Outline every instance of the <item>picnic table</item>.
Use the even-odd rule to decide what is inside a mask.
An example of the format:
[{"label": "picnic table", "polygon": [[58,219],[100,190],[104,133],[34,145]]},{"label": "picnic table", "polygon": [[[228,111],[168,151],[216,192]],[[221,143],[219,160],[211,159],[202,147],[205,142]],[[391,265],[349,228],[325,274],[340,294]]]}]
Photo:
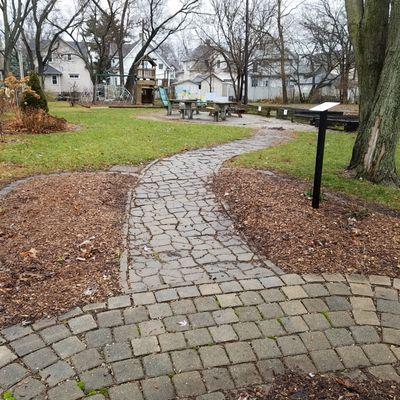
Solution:
[{"label": "picnic table", "polygon": [[225,121],[229,113],[230,107],[236,103],[229,101],[215,100],[210,103],[214,105],[212,109],[210,108],[214,116],[214,121],[218,122],[220,116],[221,120]]},{"label": "picnic table", "polygon": [[[182,109],[180,106],[180,110],[182,114],[182,119],[184,119],[186,115],[189,119],[193,119],[193,113],[194,109],[197,109],[197,104],[198,100],[196,99],[171,99],[169,100],[171,104],[171,105],[168,111],[168,115],[171,115],[172,111],[172,104],[179,104],[179,106],[183,105]],[[195,107],[192,106],[195,105]]]}]

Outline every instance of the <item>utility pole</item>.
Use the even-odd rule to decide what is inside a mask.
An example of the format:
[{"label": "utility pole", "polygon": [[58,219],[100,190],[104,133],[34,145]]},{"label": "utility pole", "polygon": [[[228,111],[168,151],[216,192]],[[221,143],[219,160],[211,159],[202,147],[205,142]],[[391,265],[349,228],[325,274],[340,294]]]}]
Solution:
[{"label": "utility pole", "polygon": [[245,14],[245,44],[244,55],[245,59],[244,72],[244,94],[243,103],[246,104],[248,103],[248,81],[249,53],[249,0],[246,0],[245,7],[246,7]]}]

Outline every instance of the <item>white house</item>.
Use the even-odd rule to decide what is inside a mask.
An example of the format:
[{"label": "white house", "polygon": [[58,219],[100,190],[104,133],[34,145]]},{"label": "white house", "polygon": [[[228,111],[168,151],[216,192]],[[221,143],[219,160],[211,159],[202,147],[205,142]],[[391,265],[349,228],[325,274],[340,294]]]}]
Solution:
[{"label": "white house", "polygon": [[92,91],[92,83],[90,77],[89,72],[86,68],[84,61],[79,57],[78,52],[73,43],[60,39],[59,39],[57,48],[52,54],[48,64],[45,68],[44,73],[44,89],[47,91],[55,94],[68,93],[72,90],[79,92],[88,91]]}]

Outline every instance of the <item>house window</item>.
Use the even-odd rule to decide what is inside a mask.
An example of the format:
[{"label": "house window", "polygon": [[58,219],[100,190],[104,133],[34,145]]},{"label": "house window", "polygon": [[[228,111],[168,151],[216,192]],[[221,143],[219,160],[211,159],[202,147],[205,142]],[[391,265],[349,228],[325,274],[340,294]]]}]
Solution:
[{"label": "house window", "polygon": [[56,75],[52,75],[52,83],[53,85],[57,85],[58,83],[58,76]]},{"label": "house window", "polygon": [[219,69],[221,65],[221,64],[220,60],[217,60],[216,64],[216,68]]},{"label": "house window", "polygon": [[69,78],[74,79],[79,79],[79,74],[69,74]]},{"label": "house window", "polygon": [[201,82],[198,86],[198,89],[201,89]]},{"label": "house window", "polygon": [[68,54],[67,56],[67,60],[70,61],[72,60],[72,54]]},{"label": "house window", "polygon": [[254,77],[252,77],[251,80],[252,87],[257,87],[258,85],[258,79]]},{"label": "house window", "polygon": [[264,83],[266,88],[267,86],[268,88],[269,81],[267,80],[266,79]]},{"label": "house window", "polygon": [[163,68],[164,67],[162,63],[161,62],[158,66],[158,67],[161,71]]},{"label": "house window", "polygon": [[253,64],[253,69],[252,67],[253,71],[253,72],[257,72],[258,70],[258,66],[256,62]]}]

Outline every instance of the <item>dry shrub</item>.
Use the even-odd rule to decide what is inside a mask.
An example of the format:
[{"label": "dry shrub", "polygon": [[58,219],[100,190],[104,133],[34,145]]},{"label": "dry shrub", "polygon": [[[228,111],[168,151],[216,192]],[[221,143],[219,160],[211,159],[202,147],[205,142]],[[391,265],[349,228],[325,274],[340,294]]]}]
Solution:
[{"label": "dry shrub", "polygon": [[47,113],[42,109],[29,109],[21,114],[21,118],[23,125],[24,129],[28,132],[36,134],[41,133],[47,133],[66,130],[67,126],[67,121],[64,119],[55,117]]}]

